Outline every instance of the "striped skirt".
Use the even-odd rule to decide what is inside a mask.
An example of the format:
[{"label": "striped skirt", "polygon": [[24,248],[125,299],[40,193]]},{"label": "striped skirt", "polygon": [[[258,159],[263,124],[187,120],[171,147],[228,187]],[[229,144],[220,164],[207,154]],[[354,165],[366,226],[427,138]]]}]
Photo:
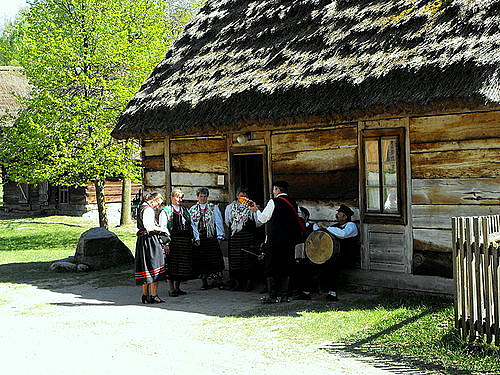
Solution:
[{"label": "striped skirt", "polygon": [[135,276],[136,284],[139,285],[148,284],[162,280],[165,280],[166,276],[166,269],[163,251],[160,241],[159,236],[155,234],[146,234],[148,235],[138,236],[136,242],[135,267]]},{"label": "striped skirt", "polygon": [[251,279],[255,277],[255,272],[257,264],[257,257],[241,250],[242,249],[258,254],[260,252],[256,244],[254,231],[246,230],[244,229],[230,237],[229,242],[228,257],[229,255],[229,268],[230,278],[235,279]]},{"label": "striped skirt", "polygon": [[184,281],[196,278],[193,266],[193,254],[192,235],[188,230],[184,232],[172,233],[171,237],[171,241],[169,246],[170,250],[166,258],[167,268],[168,266],[167,278],[176,281]]},{"label": "striped skirt", "polygon": [[195,273],[199,275],[206,274],[214,274],[222,272],[224,269],[224,262],[222,252],[218,240],[215,238],[202,238],[200,241],[200,246],[194,246],[193,250],[194,254]]}]

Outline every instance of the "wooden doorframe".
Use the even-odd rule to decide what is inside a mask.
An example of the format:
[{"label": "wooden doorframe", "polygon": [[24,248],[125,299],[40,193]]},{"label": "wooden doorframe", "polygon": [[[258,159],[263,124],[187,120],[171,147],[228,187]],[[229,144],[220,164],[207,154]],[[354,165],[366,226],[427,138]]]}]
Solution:
[{"label": "wooden doorframe", "polygon": [[268,156],[267,145],[251,146],[233,146],[231,145],[228,149],[228,159],[229,169],[228,174],[229,184],[229,195],[230,193],[229,201],[233,200],[235,196],[237,186],[235,186],[234,171],[234,156],[241,155],[262,155],[262,168],[264,187],[263,185],[264,199],[264,205],[269,199],[269,189]]}]

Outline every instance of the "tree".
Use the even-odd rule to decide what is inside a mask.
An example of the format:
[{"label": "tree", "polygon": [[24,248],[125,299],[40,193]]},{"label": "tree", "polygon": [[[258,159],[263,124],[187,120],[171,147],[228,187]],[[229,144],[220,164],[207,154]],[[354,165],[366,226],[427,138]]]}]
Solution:
[{"label": "tree", "polygon": [[99,224],[107,228],[107,221],[103,189],[105,179],[109,177],[138,178],[140,167],[131,160],[138,147],[135,141],[118,141],[109,136],[118,115],[152,70],[161,59],[176,35],[172,31],[174,24],[166,15],[167,2],[159,0],[34,0],[22,16],[24,30],[21,34],[19,59],[34,90],[31,97],[24,100],[26,106],[13,127],[3,129],[0,150],[0,159],[6,170],[8,178],[14,181],[36,183],[44,180],[61,185],[84,185],[91,181],[95,183],[99,215]]},{"label": "tree", "polygon": [[19,49],[20,49],[22,36],[26,26],[23,20],[23,15],[24,11],[21,11],[13,21],[6,21],[1,29],[2,31],[0,37],[0,65],[7,66],[20,66],[19,56],[21,55]]}]

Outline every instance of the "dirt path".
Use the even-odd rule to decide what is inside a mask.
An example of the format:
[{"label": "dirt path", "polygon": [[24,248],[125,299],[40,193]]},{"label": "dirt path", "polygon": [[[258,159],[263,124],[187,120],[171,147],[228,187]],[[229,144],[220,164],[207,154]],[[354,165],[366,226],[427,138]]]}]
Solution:
[{"label": "dirt path", "polygon": [[[259,294],[216,290],[198,291],[199,281],[193,281],[185,285],[188,295],[176,298],[167,298],[167,303],[156,305],[141,305],[137,303],[140,291],[138,287],[124,286],[109,288],[94,288],[88,284],[51,290],[22,285],[0,285],[0,340],[2,347],[0,354],[0,366],[3,374],[89,374],[214,374],[274,374],[306,374],[310,375],[333,374],[388,374],[408,372],[395,372],[360,359],[345,357],[329,353],[316,347],[309,347],[283,340],[273,341],[272,331],[256,328],[256,332],[266,345],[260,347],[252,345],[238,345],[227,339],[232,330],[210,332],[210,324],[221,317],[236,314],[254,309],[258,304]],[[166,296],[166,288],[162,283],[159,295]]]}]

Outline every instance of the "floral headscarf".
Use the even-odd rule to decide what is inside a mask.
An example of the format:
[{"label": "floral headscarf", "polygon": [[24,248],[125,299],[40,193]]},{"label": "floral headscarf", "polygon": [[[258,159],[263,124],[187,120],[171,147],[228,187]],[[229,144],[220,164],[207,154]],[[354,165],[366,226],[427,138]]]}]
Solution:
[{"label": "floral headscarf", "polygon": [[189,208],[189,212],[194,223],[199,229],[199,223],[203,213],[204,215],[204,226],[207,230],[207,237],[210,238],[215,236],[215,232],[216,228],[215,223],[215,214],[214,216],[215,205],[211,203],[206,203],[205,209],[202,209],[200,204],[198,203]]},{"label": "floral headscarf", "polygon": [[245,223],[251,218],[252,214],[248,205],[241,203],[237,200],[233,202],[231,209],[229,220],[231,224],[231,231],[232,235],[242,230]]}]

